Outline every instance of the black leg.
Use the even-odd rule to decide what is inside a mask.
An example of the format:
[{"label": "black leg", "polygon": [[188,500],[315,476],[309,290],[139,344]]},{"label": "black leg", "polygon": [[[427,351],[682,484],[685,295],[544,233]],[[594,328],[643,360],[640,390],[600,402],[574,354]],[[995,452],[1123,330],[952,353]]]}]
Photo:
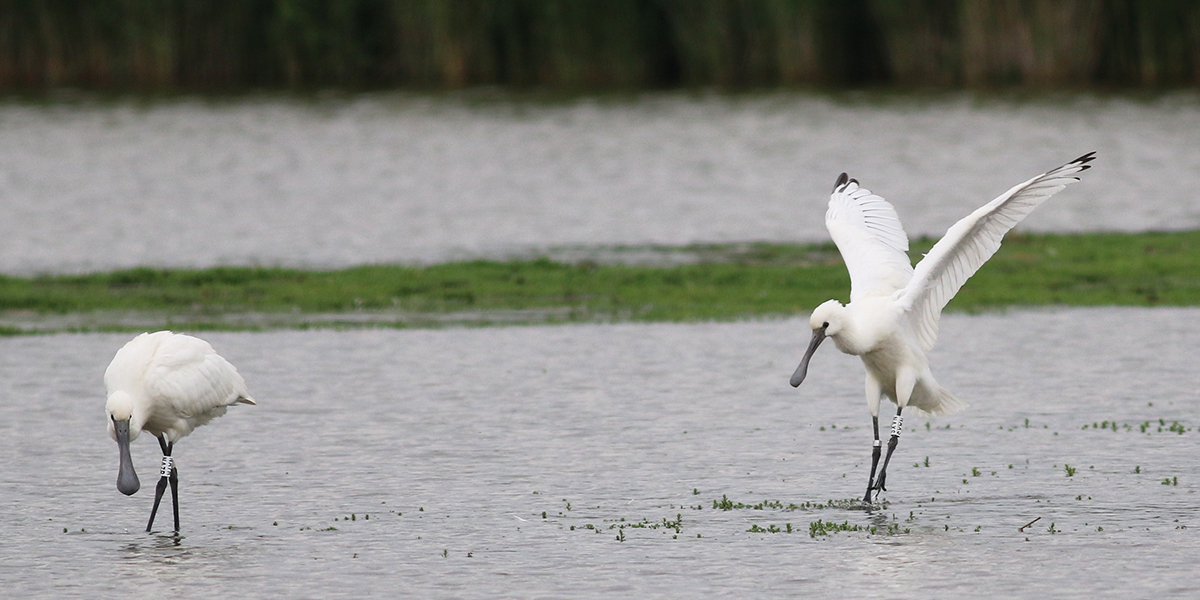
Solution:
[{"label": "black leg", "polygon": [[868,504],[871,503],[871,495],[875,482],[875,475],[881,454],[881,444],[879,436],[878,421],[878,417],[873,415],[873,422],[874,438],[872,456],[872,460],[867,490],[864,497],[863,502]]},{"label": "black leg", "polygon": [[169,480],[172,495],[174,523],[174,531],[179,533],[180,527],[178,489],[178,480],[177,469],[172,466],[171,474]]},{"label": "black leg", "polygon": [[152,510],[146,529],[147,533],[151,532],[153,523],[163,495],[168,484],[168,478],[160,478],[156,488],[155,498]]},{"label": "black leg", "polygon": [[[173,447],[173,443],[168,443],[163,435],[159,435],[158,440],[164,455],[163,462],[163,466],[160,470],[160,479],[156,487],[156,491],[155,498],[151,514],[147,525],[146,532],[151,532],[153,523],[163,495],[174,471],[173,462],[171,458],[171,452]],[[175,501],[176,506],[175,510],[176,516],[176,531],[178,531],[178,519],[177,498]],[[175,497],[175,485],[172,483],[172,489],[173,497]]]},{"label": "black leg", "polygon": [[893,421],[890,438],[888,444],[888,450],[882,467],[879,472],[875,487],[876,491],[886,491],[885,483],[886,477],[886,470],[891,457],[898,443],[899,436],[902,429],[902,419],[901,414],[902,408],[899,407]]}]

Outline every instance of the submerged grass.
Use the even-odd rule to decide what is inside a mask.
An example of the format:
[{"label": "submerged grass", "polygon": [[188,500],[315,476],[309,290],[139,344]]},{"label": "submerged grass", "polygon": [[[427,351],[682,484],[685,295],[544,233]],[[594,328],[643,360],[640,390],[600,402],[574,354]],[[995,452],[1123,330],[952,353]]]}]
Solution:
[{"label": "submerged grass", "polygon": [[[200,270],[139,268],[99,274],[0,278],[0,335],[20,334],[28,329],[13,323],[23,316],[142,312],[160,315],[164,325],[186,322],[189,328],[257,329],[281,326],[270,322],[223,322],[221,315],[252,313],[292,315],[283,327],[364,325],[429,326],[445,321],[394,318],[398,315],[467,315],[463,321],[475,324],[590,321],[680,321],[723,320],[803,314],[829,298],[848,300],[849,277],[833,245],[744,244],[661,249],[664,255],[685,252],[699,261],[691,264],[641,265],[554,262],[550,260],[472,261],[420,267],[375,265],[327,271],[255,267],[222,267]],[[1200,231],[1128,234],[1010,235],[998,253],[955,297],[946,310],[976,311],[1009,306],[1200,305]],[[304,315],[374,313],[381,315],[378,319],[312,321]],[[145,329],[102,319],[92,330]],[[918,240],[910,255],[918,257],[932,246],[932,240]],[[496,312],[514,313],[496,320]]]}]

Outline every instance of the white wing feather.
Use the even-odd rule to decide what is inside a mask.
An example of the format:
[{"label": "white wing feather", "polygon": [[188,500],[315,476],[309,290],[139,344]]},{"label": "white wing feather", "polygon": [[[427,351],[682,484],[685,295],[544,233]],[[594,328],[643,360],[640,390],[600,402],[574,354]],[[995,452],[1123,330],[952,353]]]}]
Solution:
[{"label": "white wing feather", "polygon": [[1003,236],[1038,206],[1067,185],[1080,179],[1075,175],[1091,167],[1085,163],[1092,161],[1095,153],[1089,153],[1069,163],[1018,185],[954,224],[917,265],[911,279],[898,300],[898,304],[909,313],[909,322],[923,349],[928,353],[936,340],[941,311],[965,283],[1000,247]]},{"label": "white wing feather", "polygon": [[187,417],[195,417],[215,408],[228,406],[241,401],[250,400],[244,380],[234,367],[215,351],[208,342],[194,337],[175,334],[163,340],[148,367],[144,382],[149,395],[169,400],[178,412]]},{"label": "white wing feather", "polygon": [[889,296],[909,283],[914,272],[908,254],[908,240],[894,207],[881,197],[860,186],[856,180],[848,179],[844,172],[833,189],[826,217],[826,225],[847,267],[851,280],[851,303],[862,296],[873,295]]}]

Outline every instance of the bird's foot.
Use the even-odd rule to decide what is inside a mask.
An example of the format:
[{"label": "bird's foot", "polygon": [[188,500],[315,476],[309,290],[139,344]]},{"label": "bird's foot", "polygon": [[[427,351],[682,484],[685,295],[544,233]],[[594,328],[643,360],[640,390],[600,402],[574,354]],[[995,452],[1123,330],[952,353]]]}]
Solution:
[{"label": "bird's foot", "polygon": [[883,491],[887,491],[885,485],[885,481],[886,477],[885,472],[881,472],[875,484],[873,489],[878,492]]}]

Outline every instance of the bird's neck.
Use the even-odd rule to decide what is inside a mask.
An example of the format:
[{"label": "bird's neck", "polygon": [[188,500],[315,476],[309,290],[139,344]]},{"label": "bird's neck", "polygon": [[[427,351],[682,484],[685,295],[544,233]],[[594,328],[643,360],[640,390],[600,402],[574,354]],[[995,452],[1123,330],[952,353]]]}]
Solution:
[{"label": "bird's neck", "polygon": [[868,343],[864,343],[862,336],[858,335],[855,327],[851,326],[847,326],[840,331],[837,336],[831,336],[836,346],[841,352],[852,355],[861,355],[871,351],[872,345]]},{"label": "bird's neck", "polygon": [[852,303],[846,306],[839,332],[832,337],[837,348],[844,353],[859,356],[872,351],[878,346],[880,339],[878,317],[885,313],[873,307],[857,306]]}]

